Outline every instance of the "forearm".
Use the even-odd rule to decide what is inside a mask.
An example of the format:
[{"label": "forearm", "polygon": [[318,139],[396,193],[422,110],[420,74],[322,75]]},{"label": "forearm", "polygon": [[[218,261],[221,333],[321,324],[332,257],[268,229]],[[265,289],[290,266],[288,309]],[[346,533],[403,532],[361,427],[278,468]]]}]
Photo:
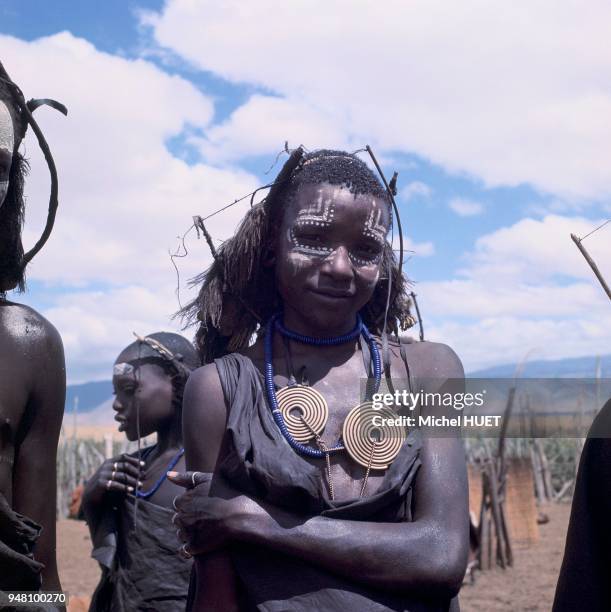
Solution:
[{"label": "forearm", "polygon": [[196,588],[194,597],[193,608],[197,610],[206,610],[210,612],[237,612],[239,608],[237,589],[237,581],[234,569],[229,554],[226,550],[219,550],[208,554],[195,557]]},{"label": "forearm", "polygon": [[274,509],[273,516],[262,508],[259,512],[249,514],[241,519],[235,529],[236,539],[273,549],[288,555],[294,556],[325,569],[378,588],[404,590],[411,589],[439,594],[443,591],[453,594],[459,589],[466,564],[466,552],[458,532],[451,536],[433,521],[421,521],[409,523],[378,523],[314,517],[304,521],[295,515]]}]

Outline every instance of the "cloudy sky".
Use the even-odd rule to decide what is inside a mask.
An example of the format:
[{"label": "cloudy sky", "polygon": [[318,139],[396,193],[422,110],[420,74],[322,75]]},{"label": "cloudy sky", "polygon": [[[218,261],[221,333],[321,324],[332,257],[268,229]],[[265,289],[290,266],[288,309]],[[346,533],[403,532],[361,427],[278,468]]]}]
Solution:
[{"label": "cloudy sky", "polygon": [[[28,294],[14,297],[35,306],[57,326],[64,338],[70,383],[109,377],[110,364],[132,334],[180,327],[169,319],[178,306],[175,271],[168,257],[195,214],[205,215],[269,180],[267,172],[284,144],[355,149],[370,143],[390,173],[399,171],[399,200],[410,257],[406,272],[415,283],[428,337],[455,347],[468,370],[515,361],[532,349],[532,358],[547,359],[610,353],[611,307],[568,235],[584,235],[611,216],[611,46],[607,43],[611,6],[607,1],[543,0],[510,3],[469,0],[459,3],[433,1],[258,0],[254,2],[194,0],[82,2],[5,0],[0,6],[0,58],[28,97],[52,97],[69,107],[68,118],[46,108],[37,111],[60,170],[61,207],[52,240],[30,268]],[[25,240],[30,245],[44,222],[48,185],[48,172],[31,136],[24,145],[32,166]],[[209,264],[208,248],[192,234],[187,243],[189,256],[179,260],[182,302],[190,296],[186,281]],[[611,280],[611,228],[610,224],[583,242]],[[244,202],[213,218],[209,227],[216,240],[230,236],[249,203]]]}]

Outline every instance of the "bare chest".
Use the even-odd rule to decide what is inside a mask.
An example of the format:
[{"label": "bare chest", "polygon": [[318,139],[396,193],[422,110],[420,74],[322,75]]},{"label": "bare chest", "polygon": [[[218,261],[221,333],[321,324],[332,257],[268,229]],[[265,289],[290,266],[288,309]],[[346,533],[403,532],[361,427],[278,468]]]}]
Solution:
[{"label": "bare chest", "polygon": [[2,343],[0,340],[0,490],[5,496],[10,497],[18,432],[22,424],[27,404],[29,379],[24,370],[24,365],[17,356],[3,349]]},{"label": "bare chest", "polygon": [[[348,362],[337,367],[330,368],[324,376],[311,385],[322,396],[329,412],[326,423],[320,434],[320,440],[325,448],[335,447],[342,438],[344,423],[348,414],[364,400],[363,391],[365,384],[365,370],[361,354],[357,352]],[[330,493],[332,487],[334,499],[338,501],[357,498],[362,494],[366,496],[376,491],[385,475],[385,471],[377,470],[370,470],[354,461],[345,450],[329,454],[329,462],[324,459],[306,459],[319,470],[321,479]],[[281,386],[286,385],[286,379],[279,376],[276,382]],[[315,373],[315,365],[311,365],[309,372]]]}]

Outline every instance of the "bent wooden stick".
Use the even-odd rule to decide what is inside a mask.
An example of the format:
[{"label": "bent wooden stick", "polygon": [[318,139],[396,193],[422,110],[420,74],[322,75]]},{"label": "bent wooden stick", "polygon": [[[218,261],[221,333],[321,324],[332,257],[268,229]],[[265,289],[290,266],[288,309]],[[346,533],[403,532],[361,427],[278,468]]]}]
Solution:
[{"label": "bent wooden stick", "polygon": [[574,242],[588,263],[602,286],[611,301],[611,291],[606,283],[604,278],[598,268],[596,264],[589,254],[583,246],[581,241],[575,234],[571,233],[571,237]]}]

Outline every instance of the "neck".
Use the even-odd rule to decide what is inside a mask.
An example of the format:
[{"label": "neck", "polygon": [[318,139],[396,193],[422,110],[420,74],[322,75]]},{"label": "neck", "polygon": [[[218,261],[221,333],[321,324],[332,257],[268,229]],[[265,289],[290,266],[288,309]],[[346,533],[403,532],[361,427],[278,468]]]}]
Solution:
[{"label": "neck", "polygon": [[183,447],[181,422],[176,418],[171,427],[157,431],[157,445],[156,454],[160,455],[170,450],[177,450]]},{"label": "neck", "polygon": [[283,316],[284,326],[291,331],[300,334],[316,338],[335,337],[348,333],[354,329],[357,321],[356,314],[349,315],[345,320],[340,323],[336,324],[332,327],[312,320],[307,320],[298,312],[289,306],[285,305]]}]

